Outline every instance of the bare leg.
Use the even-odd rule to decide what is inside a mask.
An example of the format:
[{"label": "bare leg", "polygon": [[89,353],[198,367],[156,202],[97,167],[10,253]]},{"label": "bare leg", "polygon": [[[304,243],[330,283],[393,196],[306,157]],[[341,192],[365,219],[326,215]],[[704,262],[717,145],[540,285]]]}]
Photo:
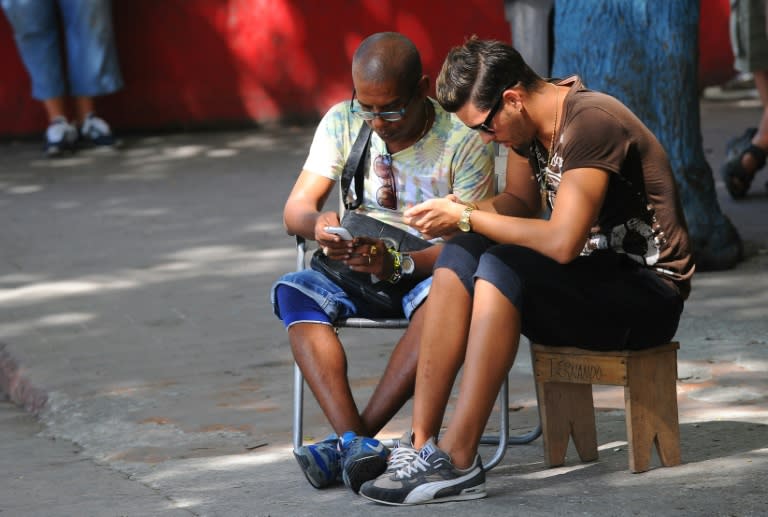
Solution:
[{"label": "bare leg", "polygon": [[365,427],[353,398],[347,377],[347,360],[341,343],[332,326],[314,323],[297,323],[289,328],[288,333],[294,357],[315,397],[334,430],[339,435],[350,430],[361,435],[368,435],[368,431]]},{"label": "bare leg", "polygon": [[95,108],[94,106],[94,102],[92,97],[76,97],[75,102],[77,114],[77,120],[78,124],[82,124],[88,114],[93,113]]},{"label": "bare leg", "polygon": [[[752,140],[752,144],[768,152],[768,70],[754,71],[753,74],[756,88],[760,97],[763,109],[757,132]],[[756,172],[759,164],[751,153],[743,153],[741,160],[742,167],[751,174]]]},{"label": "bare leg", "polygon": [[753,138],[752,143],[764,149],[768,150],[768,70],[762,70],[753,72],[754,81],[763,107],[763,111],[756,135]]},{"label": "bare leg", "polygon": [[419,339],[424,328],[425,314],[424,304],[413,315],[408,327],[393,351],[386,368],[372,396],[362,414],[362,419],[371,436],[375,436],[388,421],[397,413],[413,394],[417,366]]},{"label": "bare leg", "polygon": [[428,297],[424,307],[425,318],[430,324],[424,326],[420,346],[415,388],[413,415],[413,445],[419,449],[429,438],[438,435],[454,381],[464,359],[472,300],[464,286],[454,272],[448,269],[441,268],[434,272],[431,291],[442,295]]},{"label": "bare leg", "polygon": [[66,117],[66,105],[64,97],[52,97],[54,98],[44,99],[43,104],[47,113],[49,122],[51,122],[57,117]]},{"label": "bare leg", "polygon": [[484,280],[476,280],[475,295],[463,374],[456,408],[445,432],[440,440],[439,447],[450,455],[455,466],[459,468],[469,467],[474,459],[482,433],[493,408],[499,390],[514,361],[518,348],[521,324],[519,310],[494,285]]}]

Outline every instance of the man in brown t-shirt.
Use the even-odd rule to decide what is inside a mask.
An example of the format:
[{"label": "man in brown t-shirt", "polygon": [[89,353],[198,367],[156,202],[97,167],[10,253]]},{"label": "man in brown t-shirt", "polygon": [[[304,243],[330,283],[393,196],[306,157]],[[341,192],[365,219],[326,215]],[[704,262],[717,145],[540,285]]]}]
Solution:
[{"label": "man in brown t-shirt", "polygon": [[[428,235],[450,237],[435,265],[431,294],[424,307],[427,324],[421,337],[413,409],[411,450],[393,451],[390,470],[361,487],[362,496],[387,504],[418,504],[485,497],[484,474],[476,448],[498,391],[516,355],[521,333],[534,341],[553,346],[569,345],[595,349],[639,349],[667,343],[675,334],[694,269],[687,228],[667,155],[657,139],[625,105],[607,95],[585,89],[577,77],[548,82],[534,73],[515,50],[505,43],[472,39],[450,51],[436,84],[439,103],[484,137],[509,148],[505,190],[495,198],[477,203],[464,203],[454,196],[425,202],[405,212],[406,222]],[[455,411],[445,432],[436,440],[453,383],[463,363],[462,385]]]}]

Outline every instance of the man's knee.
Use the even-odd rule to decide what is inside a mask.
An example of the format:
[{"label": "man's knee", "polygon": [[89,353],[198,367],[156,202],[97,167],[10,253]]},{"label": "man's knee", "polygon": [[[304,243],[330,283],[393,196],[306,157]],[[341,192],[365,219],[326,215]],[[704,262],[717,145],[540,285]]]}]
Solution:
[{"label": "man's knee", "polygon": [[278,315],[282,320],[287,330],[298,323],[317,323],[331,325],[330,319],[317,302],[297,289],[286,285],[278,285],[275,290],[276,306]]},{"label": "man's knee", "polygon": [[474,277],[482,254],[492,245],[492,241],[481,235],[472,233],[457,235],[446,243],[437,260],[434,267],[436,271],[440,269],[447,269],[453,272],[459,279],[469,293],[473,294]]}]

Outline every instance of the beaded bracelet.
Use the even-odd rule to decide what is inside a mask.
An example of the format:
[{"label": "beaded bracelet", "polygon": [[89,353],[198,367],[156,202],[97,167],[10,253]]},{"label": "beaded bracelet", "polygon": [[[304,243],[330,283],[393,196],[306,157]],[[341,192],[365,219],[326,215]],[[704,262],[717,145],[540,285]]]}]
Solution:
[{"label": "beaded bracelet", "polygon": [[392,256],[393,260],[393,272],[386,281],[392,284],[397,284],[401,280],[402,276],[402,257],[399,251],[398,251],[393,247],[388,247],[387,249],[388,253]]}]

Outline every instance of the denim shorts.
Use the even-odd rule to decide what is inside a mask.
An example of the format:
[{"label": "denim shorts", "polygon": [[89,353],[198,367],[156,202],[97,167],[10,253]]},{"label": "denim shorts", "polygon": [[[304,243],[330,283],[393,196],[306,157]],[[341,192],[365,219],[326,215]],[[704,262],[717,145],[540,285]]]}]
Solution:
[{"label": "denim shorts", "polygon": [[[78,96],[97,96],[112,93],[123,87],[123,80],[119,67],[112,24],[111,0],[0,0],[3,9],[12,27],[17,48],[31,79],[33,97],[39,101],[67,95]],[[64,32],[61,37],[58,21],[59,14]],[[60,47],[62,41],[66,46],[65,55]],[[66,79],[63,69],[66,63],[67,68]]]},{"label": "denim shorts", "polygon": [[[308,269],[283,275],[271,288],[270,297],[274,313],[277,317],[282,319],[276,301],[275,291],[278,285],[284,285],[293,287],[314,300],[333,322],[338,319],[356,316],[369,317],[376,317],[376,315],[367,313],[363,307],[358,307],[342,288],[318,271]],[[402,304],[403,313],[406,318],[410,319],[414,311],[423,303],[427,296],[432,282],[432,276],[420,282],[403,297]]]}]

